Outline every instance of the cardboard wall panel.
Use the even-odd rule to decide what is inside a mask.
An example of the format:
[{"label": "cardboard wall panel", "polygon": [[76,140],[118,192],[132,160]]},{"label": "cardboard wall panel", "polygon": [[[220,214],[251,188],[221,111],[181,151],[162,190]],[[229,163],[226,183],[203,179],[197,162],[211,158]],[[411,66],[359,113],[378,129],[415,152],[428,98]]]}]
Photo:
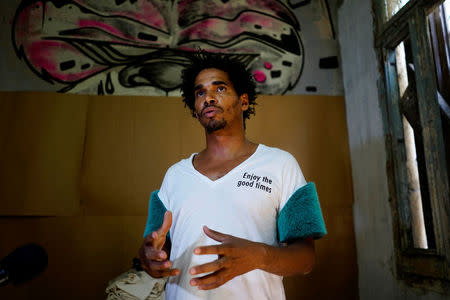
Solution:
[{"label": "cardboard wall panel", "polygon": [[[205,145],[202,137],[203,133],[200,127],[196,125],[183,105],[180,98],[148,97],[98,97],[92,96],[90,100],[86,136],[82,181],[82,206],[86,215],[147,215],[147,204],[151,192],[159,188],[165,173],[169,166],[183,158],[185,153],[195,147],[199,150]],[[196,145],[193,141],[200,142]]]},{"label": "cardboard wall panel", "polygon": [[[328,233],[324,238],[316,242],[316,265],[312,273],[306,276],[292,276],[284,279],[287,299],[307,299],[312,296],[318,299],[354,299],[358,298],[356,275],[357,271],[352,209],[353,201],[350,163],[345,113],[344,97],[308,96],[297,97],[293,96],[264,96],[258,98],[258,104],[255,117],[248,121],[247,132],[249,139],[260,142],[286,150],[295,156],[301,167],[307,181],[313,181],[316,185]],[[321,288],[319,281],[328,288]]]},{"label": "cardboard wall panel", "polygon": [[0,215],[71,215],[77,213],[79,209],[79,176],[82,160],[86,117],[87,111],[87,97],[68,95],[63,96],[52,93],[13,93],[2,93],[0,99],[0,156],[0,197],[1,201]]},{"label": "cardboard wall panel", "polygon": [[17,286],[10,285],[3,287],[0,293],[0,299],[106,299],[105,289],[108,281],[131,268],[133,257],[137,257],[137,253],[141,242],[142,227],[145,222],[145,217],[80,217],[19,218],[0,218],[0,257],[2,258],[20,246],[32,242],[40,244],[48,253],[49,261],[47,271],[28,282]]}]

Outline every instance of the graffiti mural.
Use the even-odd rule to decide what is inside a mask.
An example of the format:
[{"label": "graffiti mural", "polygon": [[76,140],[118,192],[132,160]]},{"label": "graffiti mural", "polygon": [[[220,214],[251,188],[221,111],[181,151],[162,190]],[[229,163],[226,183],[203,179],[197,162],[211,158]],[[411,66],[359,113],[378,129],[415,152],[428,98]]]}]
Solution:
[{"label": "graffiti mural", "polygon": [[[240,59],[254,75],[259,94],[283,94],[292,90],[298,84],[305,66],[305,49],[302,39],[301,25],[293,10],[313,5],[309,0],[119,0],[21,0],[11,23],[13,46],[16,54],[32,72],[63,92],[93,94],[140,95],[179,95],[181,71],[189,61],[193,52],[199,49],[226,54]],[[320,0],[328,6],[327,0]],[[305,87],[310,90],[316,87]]]}]

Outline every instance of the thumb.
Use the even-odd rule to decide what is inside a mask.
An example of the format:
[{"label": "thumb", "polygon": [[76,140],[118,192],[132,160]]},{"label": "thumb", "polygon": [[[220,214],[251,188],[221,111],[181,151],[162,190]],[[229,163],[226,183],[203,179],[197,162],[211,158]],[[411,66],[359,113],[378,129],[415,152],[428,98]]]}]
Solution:
[{"label": "thumb", "polygon": [[172,215],[171,211],[166,211],[164,215],[163,223],[160,228],[156,231],[158,235],[158,237],[165,237],[169,231],[172,224]]},{"label": "thumb", "polygon": [[206,235],[216,241],[220,242],[224,242],[230,236],[226,234],[213,230],[206,226],[203,226],[203,230]]},{"label": "thumb", "polygon": [[172,222],[172,215],[170,211],[166,211],[164,215],[163,223],[160,228],[152,233],[153,243],[153,247],[159,250],[161,250],[163,247],[166,241],[166,236],[171,226]]}]

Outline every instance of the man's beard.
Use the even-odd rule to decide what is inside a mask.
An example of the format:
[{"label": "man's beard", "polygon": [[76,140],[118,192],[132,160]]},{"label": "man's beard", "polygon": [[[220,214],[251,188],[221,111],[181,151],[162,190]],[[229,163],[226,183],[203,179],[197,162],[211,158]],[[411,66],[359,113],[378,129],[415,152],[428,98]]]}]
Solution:
[{"label": "man's beard", "polygon": [[[209,117],[206,121],[202,122],[201,118],[199,120],[202,125],[206,130],[208,133],[212,133],[218,130],[222,129],[227,125],[227,121],[222,117],[223,118],[219,120],[213,119],[209,119]],[[209,105],[206,105],[202,110],[199,115],[203,115],[204,110],[211,106],[216,108],[219,112],[223,112],[223,108],[219,106],[213,104]]]},{"label": "man's beard", "polygon": [[219,120],[211,119],[205,124],[203,124],[204,127],[208,133],[212,133],[218,130],[225,128],[226,124],[227,126],[227,121],[224,119]]}]

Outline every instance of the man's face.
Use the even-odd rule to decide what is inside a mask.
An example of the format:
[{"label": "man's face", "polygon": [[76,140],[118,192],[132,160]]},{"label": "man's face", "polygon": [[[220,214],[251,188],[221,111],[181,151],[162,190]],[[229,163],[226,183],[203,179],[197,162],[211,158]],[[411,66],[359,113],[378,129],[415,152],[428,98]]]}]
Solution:
[{"label": "man's face", "polygon": [[201,71],[197,76],[194,83],[195,111],[199,121],[209,133],[222,129],[233,124],[243,124],[243,111],[248,110],[248,96],[245,94],[238,96],[229,78],[227,73],[221,70],[212,68],[208,68]]}]

